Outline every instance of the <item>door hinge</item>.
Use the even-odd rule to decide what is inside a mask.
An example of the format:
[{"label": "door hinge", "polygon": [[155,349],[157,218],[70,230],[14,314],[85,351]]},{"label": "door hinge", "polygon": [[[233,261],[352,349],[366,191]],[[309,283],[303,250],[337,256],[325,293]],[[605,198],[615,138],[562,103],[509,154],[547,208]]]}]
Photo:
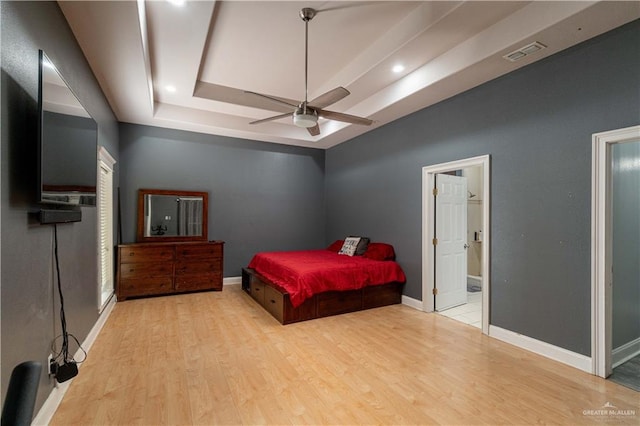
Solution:
[{"label": "door hinge", "polygon": [[437,196],[438,194],[438,190],[437,188],[433,188],[432,192],[434,196]]},{"label": "door hinge", "polygon": [[433,238],[432,243],[433,245],[437,245],[438,244],[438,240],[437,238]]},{"label": "door hinge", "polygon": [[438,294],[438,290],[437,288],[433,288],[432,293],[434,294],[432,295],[436,295]]}]

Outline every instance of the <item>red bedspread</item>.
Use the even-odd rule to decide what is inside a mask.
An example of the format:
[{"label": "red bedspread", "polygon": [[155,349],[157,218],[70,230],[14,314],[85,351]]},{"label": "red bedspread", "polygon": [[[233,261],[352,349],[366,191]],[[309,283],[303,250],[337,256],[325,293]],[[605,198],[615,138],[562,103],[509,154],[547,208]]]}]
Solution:
[{"label": "red bedspread", "polygon": [[405,282],[406,278],[400,266],[394,261],[381,261],[369,259],[359,256],[351,256],[341,255],[328,250],[309,250],[307,251],[273,252],[265,252],[256,254],[251,261],[248,266],[269,280],[285,289],[289,294],[292,305],[296,307],[303,303],[306,299],[318,293],[335,290],[350,290],[393,282]]}]

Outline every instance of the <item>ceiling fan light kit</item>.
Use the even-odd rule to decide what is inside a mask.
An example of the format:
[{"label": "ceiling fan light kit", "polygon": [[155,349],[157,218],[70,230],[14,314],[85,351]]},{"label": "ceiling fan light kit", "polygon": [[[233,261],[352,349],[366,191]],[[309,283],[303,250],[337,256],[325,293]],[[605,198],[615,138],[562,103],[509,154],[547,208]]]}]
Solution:
[{"label": "ceiling fan light kit", "polygon": [[300,108],[295,111],[293,115],[293,119],[294,125],[304,128],[309,128],[315,126],[317,122],[318,117],[314,110],[307,110],[306,112]]},{"label": "ceiling fan light kit", "polygon": [[347,114],[332,111],[324,110],[324,108],[337,102],[351,93],[343,87],[338,87],[327,92],[319,96],[310,102],[307,100],[308,94],[308,22],[316,15],[317,11],[311,8],[303,8],[300,12],[300,18],[305,22],[305,98],[298,106],[294,105],[272,96],[250,91],[245,91],[245,93],[265,99],[278,104],[282,107],[283,104],[293,109],[292,113],[281,114],[263,119],[253,121],[248,124],[259,124],[284,118],[290,115],[293,117],[293,124],[302,128],[306,128],[310,135],[315,136],[320,135],[320,130],[318,124],[318,117],[322,117],[326,119],[361,125],[372,125],[372,120]]}]

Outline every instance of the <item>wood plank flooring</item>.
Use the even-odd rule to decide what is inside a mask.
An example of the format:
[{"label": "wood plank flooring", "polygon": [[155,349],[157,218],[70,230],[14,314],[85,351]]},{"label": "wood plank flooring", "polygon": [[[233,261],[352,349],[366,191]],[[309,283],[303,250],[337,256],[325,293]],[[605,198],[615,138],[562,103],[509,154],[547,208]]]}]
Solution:
[{"label": "wood plank flooring", "polygon": [[[135,424],[151,425],[270,424],[586,424],[595,423],[640,424],[640,398],[637,392],[482,335],[476,328],[439,315],[425,313],[399,305],[282,326],[237,286],[230,286],[221,291],[134,300],[118,303],[52,419],[52,425]],[[630,413],[597,414],[607,403]]]}]

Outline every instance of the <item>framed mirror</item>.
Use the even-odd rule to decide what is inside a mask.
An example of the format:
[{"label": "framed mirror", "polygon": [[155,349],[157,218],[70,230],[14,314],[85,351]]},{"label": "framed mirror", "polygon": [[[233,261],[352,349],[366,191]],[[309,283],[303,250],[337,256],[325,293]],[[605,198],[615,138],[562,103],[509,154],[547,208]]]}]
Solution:
[{"label": "framed mirror", "polygon": [[137,242],[188,241],[206,241],[208,237],[208,192],[148,189],[139,189],[138,197]]}]

